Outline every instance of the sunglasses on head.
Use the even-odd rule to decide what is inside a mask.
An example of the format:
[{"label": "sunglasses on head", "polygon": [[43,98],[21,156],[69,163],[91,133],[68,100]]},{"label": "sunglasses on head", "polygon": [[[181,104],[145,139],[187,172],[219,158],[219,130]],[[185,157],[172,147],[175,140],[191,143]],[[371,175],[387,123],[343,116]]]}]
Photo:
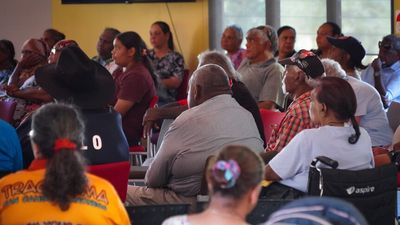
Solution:
[{"label": "sunglasses on head", "polygon": [[303,50],[299,52],[298,58],[301,59],[305,59],[305,58],[310,56],[314,56],[316,55],[312,52],[307,50]]},{"label": "sunglasses on head", "polygon": [[382,41],[379,41],[378,43],[378,47],[381,48],[385,49],[386,50],[391,50],[392,49],[392,45],[389,43],[384,43],[383,45]]}]

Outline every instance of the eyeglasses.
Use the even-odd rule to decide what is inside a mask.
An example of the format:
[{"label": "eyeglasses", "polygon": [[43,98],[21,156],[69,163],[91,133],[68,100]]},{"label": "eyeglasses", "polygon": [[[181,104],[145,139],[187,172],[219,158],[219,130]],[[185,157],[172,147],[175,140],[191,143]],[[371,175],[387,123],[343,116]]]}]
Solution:
[{"label": "eyeglasses", "polygon": [[389,43],[384,43],[383,45],[382,41],[379,41],[378,43],[378,47],[381,48],[382,48],[389,51],[390,50],[392,49],[392,45]]}]

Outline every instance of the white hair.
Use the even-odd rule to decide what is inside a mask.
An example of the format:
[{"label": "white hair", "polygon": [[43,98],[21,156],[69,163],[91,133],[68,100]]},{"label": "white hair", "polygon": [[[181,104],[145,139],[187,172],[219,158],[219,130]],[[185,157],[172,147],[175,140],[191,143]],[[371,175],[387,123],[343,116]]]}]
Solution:
[{"label": "white hair", "polygon": [[338,62],[334,60],[326,58],[325,58],[321,60],[321,64],[322,63],[325,70],[326,76],[331,77],[338,77],[344,79],[348,76],[347,75]]}]

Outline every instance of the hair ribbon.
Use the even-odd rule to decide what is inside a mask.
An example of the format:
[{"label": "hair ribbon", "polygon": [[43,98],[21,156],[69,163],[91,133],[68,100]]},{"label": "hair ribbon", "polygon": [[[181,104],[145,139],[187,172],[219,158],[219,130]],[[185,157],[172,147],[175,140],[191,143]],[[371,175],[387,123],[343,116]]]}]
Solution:
[{"label": "hair ribbon", "polygon": [[226,189],[231,188],[235,185],[237,180],[239,177],[241,172],[238,163],[234,160],[230,160],[226,161],[224,160],[220,160],[215,163],[212,170],[215,177],[217,172],[218,171],[222,171],[224,176],[224,182],[219,186],[222,188]]},{"label": "hair ribbon", "polygon": [[60,139],[56,139],[54,145],[54,151],[57,152],[58,152],[64,149],[69,150],[76,150],[77,146],[77,145],[70,140],[65,138],[58,138]]}]

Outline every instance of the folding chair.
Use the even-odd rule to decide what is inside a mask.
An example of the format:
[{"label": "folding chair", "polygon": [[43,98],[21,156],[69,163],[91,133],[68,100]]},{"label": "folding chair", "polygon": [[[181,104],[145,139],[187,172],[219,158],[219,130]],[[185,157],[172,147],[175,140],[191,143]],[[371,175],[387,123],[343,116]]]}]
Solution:
[{"label": "folding chair", "polygon": [[122,162],[118,162],[105,164],[95,165],[88,166],[88,172],[92,174],[100,177],[105,179],[111,183],[113,185],[121,199],[122,202],[124,202],[126,198],[127,190],[128,180],[130,169],[130,162],[128,161],[124,161]]},{"label": "folding chair", "polygon": [[[308,194],[311,195],[336,197],[347,201],[353,204],[366,218],[369,224],[373,225],[377,224],[382,225],[391,225],[395,224],[396,212],[397,185],[396,180],[396,174],[397,170],[394,164],[390,163],[376,168],[355,171],[336,169],[338,166],[338,162],[327,157],[319,156],[313,160],[310,167],[308,185]],[[331,168],[320,168],[321,163]]]},{"label": "folding chair", "polygon": [[186,214],[188,213],[190,205],[188,204],[165,204],[163,205],[152,205],[132,206],[126,207],[132,225],[150,225],[161,224],[166,219],[172,216]]},{"label": "folding chair", "polygon": [[272,131],[275,126],[279,126],[280,122],[281,122],[285,115],[285,113],[284,112],[272,111],[273,110],[260,109],[260,114],[263,122],[264,128],[264,132],[266,144],[270,138]]},{"label": "folding chair", "polygon": [[389,124],[393,131],[394,132],[395,132],[397,128],[400,124],[400,103],[396,102],[393,101],[390,105],[388,109],[387,114]]},{"label": "folding chair", "polygon": [[188,83],[190,76],[190,71],[186,69],[185,68],[181,84],[178,88],[177,91],[177,100],[186,99],[187,95]]}]

